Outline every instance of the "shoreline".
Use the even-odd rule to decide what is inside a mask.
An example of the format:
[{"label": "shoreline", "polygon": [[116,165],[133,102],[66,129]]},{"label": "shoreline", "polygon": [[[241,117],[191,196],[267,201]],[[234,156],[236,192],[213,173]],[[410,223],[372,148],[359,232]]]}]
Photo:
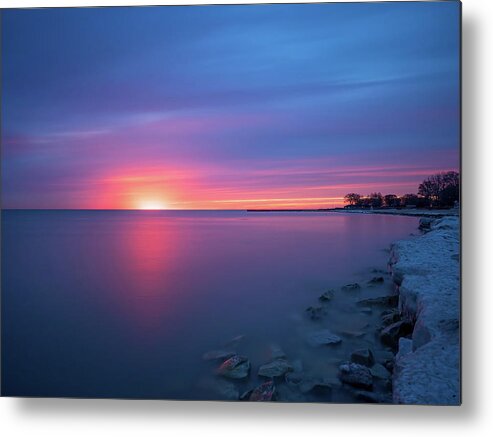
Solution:
[{"label": "shoreline", "polygon": [[305,212],[313,213],[314,212],[325,213],[329,212],[336,213],[361,214],[371,214],[394,215],[417,217],[442,218],[451,216],[459,217],[459,208],[443,209],[419,209],[415,208],[411,209],[398,209],[394,208],[384,209],[369,209],[355,208],[353,209],[337,208],[332,209],[254,209],[247,209],[246,213],[270,213],[275,212],[282,213]]},{"label": "shoreline", "polygon": [[413,239],[397,241],[391,247],[389,266],[399,297],[398,309],[403,319],[413,323],[411,338],[400,336],[393,374],[393,403],[400,404],[440,405],[460,405],[460,255],[460,226],[459,217],[448,217],[434,219],[420,219],[420,228],[426,233]]},{"label": "shoreline", "polygon": [[[273,347],[270,359],[260,362],[251,361],[243,351],[233,349],[205,352],[206,359],[219,357],[223,364],[215,370],[224,378],[208,385],[217,395],[236,400],[261,400],[287,402],[346,402],[351,398],[351,402],[395,404],[438,405],[460,405],[460,277],[459,216],[421,217],[418,227],[422,234],[391,243],[387,271],[377,268],[369,270],[375,277],[358,282],[337,286],[324,292],[303,311],[302,328],[298,334],[313,347],[322,349],[319,355],[289,351],[284,354],[282,341]],[[361,329],[350,329],[326,323],[334,310],[342,304],[361,316]],[[327,361],[338,373],[320,371],[317,364],[327,359],[323,354],[326,347],[335,351]],[[235,372],[240,372],[246,383],[238,384]],[[262,394],[262,399],[257,399],[258,392]],[[375,291],[368,294],[369,287]]]}]

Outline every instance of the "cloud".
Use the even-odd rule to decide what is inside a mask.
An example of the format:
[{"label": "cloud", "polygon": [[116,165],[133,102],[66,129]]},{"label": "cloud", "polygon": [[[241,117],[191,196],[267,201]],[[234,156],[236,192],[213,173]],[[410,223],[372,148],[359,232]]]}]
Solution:
[{"label": "cloud", "polygon": [[336,4],[142,8],[7,10],[3,16],[2,176],[4,205],[11,207],[117,207],[131,203],[131,193],[155,191],[173,198],[177,206],[210,207],[232,201],[271,199],[281,199],[276,204],[292,205],[305,197],[307,206],[341,196],[343,188],[410,190],[425,172],[459,166],[459,52],[458,5],[453,2],[400,4]]}]

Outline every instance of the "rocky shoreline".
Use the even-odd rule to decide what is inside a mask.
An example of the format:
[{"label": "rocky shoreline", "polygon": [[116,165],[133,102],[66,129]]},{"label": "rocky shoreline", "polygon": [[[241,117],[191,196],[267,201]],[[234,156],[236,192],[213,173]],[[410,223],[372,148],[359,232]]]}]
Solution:
[{"label": "rocky shoreline", "polygon": [[[226,400],[297,402],[392,403],[392,377],[399,334],[410,334],[408,322],[402,321],[397,309],[398,298],[389,272],[372,268],[364,281],[347,284],[322,292],[311,305],[300,311],[292,337],[279,344],[261,344],[257,347],[268,351],[260,361],[250,354],[244,344],[249,340],[243,336],[238,336],[218,348],[204,353],[202,359],[209,364],[207,374],[200,384],[210,398]],[[284,350],[292,339],[297,339],[297,347]]]},{"label": "rocky shoreline", "polygon": [[399,311],[403,318],[414,325],[410,338],[400,338],[393,377],[393,403],[436,405],[460,405],[460,399],[460,225],[458,217],[446,217],[439,219],[420,219],[420,228],[426,233],[418,238],[396,242],[391,249],[390,269],[399,294]]},{"label": "rocky shoreline", "polygon": [[362,214],[371,214],[394,215],[417,217],[439,218],[446,217],[459,217],[459,208],[445,209],[420,209],[412,208],[408,209],[386,208],[367,209],[349,208],[336,208],[338,209],[329,210],[329,212]]},{"label": "rocky shoreline", "polygon": [[[452,216],[443,218],[422,218],[419,225],[424,234],[411,239],[396,242],[391,247],[388,272],[373,268],[370,277],[359,283],[351,283],[321,292],[316,302],[302,311],[292,338],[286,340],[286,344],[264,345],[269,351],[262,360],[254,361],[243,345],[246,338],[238,336],[220,348],[205,353],[202,358],[211,364],[206,378],[201,383],[213,399],[295,402],[347,402],[456,405],[460,403],[459,354],[459,218]],[[294,338],[298,340],[298,347],[292,348],[286,353],[283,347]],[[314,352],[303,355],[303,344]]]}]

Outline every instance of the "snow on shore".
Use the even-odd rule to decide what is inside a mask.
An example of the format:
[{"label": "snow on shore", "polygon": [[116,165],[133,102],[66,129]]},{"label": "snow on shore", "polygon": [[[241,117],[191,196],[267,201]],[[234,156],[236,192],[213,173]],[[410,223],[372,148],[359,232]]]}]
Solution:
[{"label": "snow on shore", "polygon": [[408,216],[421,217],[426,217],[439,218],[449,216],[453,216],[458,217],[459,213],[459,209],[454,208],[450,209],[437,210],[431,209],[417,209],[413,208],[409,209],[399,209],[389,208],[381,209],[377,208],[375,209],[345,208],[330,210],[333,212],[351,213],[362,214],[373,214],[396,215]]},{"label": "snow on shore", "polygon": [[393,397],[395,403],[410,404],[427,404],[460,405],[460,280],[459,217],[448,217],[434,220],[431,224],[430,231],[415,239],[400,241],[392,246],[390,264],[394,281],[399,286],[399,307],[403,316],[415,322],[412,339],[400,338],[393,379]]}]

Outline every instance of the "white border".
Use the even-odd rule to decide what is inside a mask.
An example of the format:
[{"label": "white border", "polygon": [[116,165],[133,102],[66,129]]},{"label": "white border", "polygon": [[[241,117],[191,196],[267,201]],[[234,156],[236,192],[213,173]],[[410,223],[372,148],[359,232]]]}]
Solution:
[{"label": "white border", "polygon": [[[166,5],[179,5],[202,4],[236,4],[234,3],[249,4],[262,3],[260,0],[246,0],[242,1],[226,0],[215,0],[211,1],[205,0],[153,0],[144,1],[128,0],[70,0],[4,0],[0,8],[23,7],[52,7],[75,6],[111,6]],[[303,0],[269,0],[264,3],[303,3]],[[354,2],[354,0],[341,0],[337,2]],[[322,3],[324,2],[315,0],[310,3],[318,2]],[[410,1],[408,0],[393,0],[396,1]],[[439,0],[427,0],[430,1],[441,1]]]},{"label": "white border", "polygon": [[[492,325],[493,291],[491,285],[491,248],[493,244],[491,218],[493,214],[492,188],[493,140],[491,133],[493,65],[491,53],[493,45],[492,0],[464,0],[463,57],[463,198],[463,407],[410,407],[406,406],[342,405],[247,404],[241,403],[50,399],[0,399],[0,428],[5,436],[91,436],[101,435],[125,437],[150,435],[169,436],[227,436],[332,437],[363,436],[395,437],[437,435],[457,436],[490,435],[493,426],[491,400],[493,393],[492,375],[493,355]],[[207,4],[207,1],[141,1],[103,0],[99,1],[69,0],[2,0],[2,7],[186,4]],[[213,3],[237,3],[241,2],[217,0]],[[255,1],[244,0],[240,3],[256,3]]]}]

